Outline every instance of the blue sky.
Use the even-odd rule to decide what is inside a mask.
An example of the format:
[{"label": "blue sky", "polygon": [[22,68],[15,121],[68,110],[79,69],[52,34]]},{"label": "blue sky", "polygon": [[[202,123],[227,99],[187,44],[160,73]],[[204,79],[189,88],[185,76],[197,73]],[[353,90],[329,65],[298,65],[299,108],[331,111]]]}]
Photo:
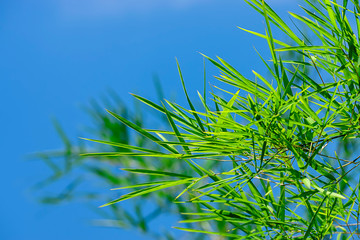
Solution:
[{"label": "blue sky", "polygon": [[[119,94],[123,100],[131,105],[132,100],[128,93],[133,92],[149,98],[155,98],[155,90],[152,80],[152,75],[157,74],[168,96],[175,95],[181,100],[182,94],[176,68],[175,57],[180,61],[187,85],[192,95],[202,89],[203,69],[201,52],[211,57],[221,56],[247,75],[251,75],[251,69],[258,67],[260,62],[253,48],[254,46],[266,56],[266,43],[236,28],[240,26],[254,30],[263,31],[263,19],[241,0],[174,0],[170,1],[160,0],[25,0],[13,0],[0,2],[0,76],[2,85],[1,104],[2,112],[1,123],[2,129],[1,142],[3,169],[1,176],[2,194],[0,209],[0,239],[98,239],[105,236],[109,239],[120,237],[136,239],[146,239],[141,235],[131,231],[91,227],[90,220],[97,218],[85,205],[79,202],[55,206],[45,206],[37,203],[30,188],[37,182],[47,176],[48,169],[39,162],[26,160],[26,155],[34,152],[62,147],[51,122],[51,117],[55,116],[62,124],[70,137],[76,138],[79,131],[89,120],[79,107],[92,99],[105,94],[107,89],[111,88]],[[269,2],[283,14],[295,5],[294,2],[275,0]],[[209,68],[209,76],[217,73]]]}]

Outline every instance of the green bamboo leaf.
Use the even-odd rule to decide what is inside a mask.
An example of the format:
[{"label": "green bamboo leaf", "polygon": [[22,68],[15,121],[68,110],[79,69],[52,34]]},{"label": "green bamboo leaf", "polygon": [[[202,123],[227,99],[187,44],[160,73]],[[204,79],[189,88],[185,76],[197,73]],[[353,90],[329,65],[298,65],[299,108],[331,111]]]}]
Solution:
[{"label": "green bamboo leaf", "polygon": [[[239,89],[233,96],[227,104],[226,107],[227,108],[223,110],[217,123],[218,126],[221,126],[222,125],[224,121],[223,118],[227,115],[228,115],[227,109],[232,109],[233,106],[236,101],[237,98],[240,91]],[[216,128],[215,129],[215,133],[219,132],[220,130],[220,128],[218,127]]]},{"label": "green bamboo leaf", "polygon": [[177,227],[172,227],[179,230],[190,232],[201,233],[215,235],[217,235],[225,237],[229,237],[238,239],[241,238],[241,237],[235,234],[226,233],[218,232],[212,232],[208,231],[200,230],[185,228]]},{"label": "green bamboo leaf", "polygon": [[126,119],[108,110],[107,110],[110,114],[123,123],[128,126],[132,128],[136,131],[163,147],[167,150],[173,153],[177,153],[177,150],[162,143],[161,140],[152,135],[140,127]]},{"label": "green bamboo leaf", "polygon": [[323,49],[335,49],[333,50],[339,49],[338,47],[324,46],[298,46],[294,47],[288,47],[276,49],[274,50],[279,52],[286,51],[309,51]]},{"label": "green bamboo leaf", "polygon": [[184,179],[186,180],[181,180],[173,181],[169,183],[149,187],[134,191],[130,193],[124,195],[117,199],[111,201],[107,203],[100,206],[101,207],[105,207],[119,202],[146,194],[150,193],[167,188],[172,187],[179,185],[185,184],[192,180],[193,179]]},{"label": "green bamboo leaf", "polygon": [[190,219],[179,221],[179,223],[192,223],[205,222],[213,220],[221,221],[222,219],[217,216],[213,216],[215,217],[205,217],[193,219]]},{"label": "green bamboo leaf", "polygon": [[143,169],[136,169],[122,168],[122,170],[133,173],[144,174],[148,175],[165,176],[177,177],[184,178],[192,178],[191,176],[187,176],[187,175],[170,172],[159,171],[155,170]]},{"label": "green bamboo leaf", "polygon": [[129,145],[115,142],[99,140],[92,139],[86,138],[81,138],[81,139],[94,142],[108,145],[112,146],[116,146],[117,147],[129,149],[138,151],[151,153],[158,154],[163,154],[163,153],[149,149],[147,149],[139,147]]},{"label": "green bamboo leaf", "polygon": [[[177,121],[181,123],[195,131],[199,133],[197,134],[202,134],[202,132],[189,121],[190,119],[191,118],[180,117],[177,115],[173,113],[169,112],[169,113],[173,119],[174,118]],[[137,95],[133,94],[132,94],[135,98],[153,108],[165,114],[165,112],[164,108],[154,103],[149,100]]]},{"label": "green bamboo leaf", "polygon": [[316,186],[312,186],[316,189],[321,193],[323,193],[327,196],[332,197],[343,199],[345,199],[347,198],[337,193],[327,191],[327,190],[320,188]]},{"label": "green bamboo leaf", "polygon": [[336,28],[337,28],[337,23],[334,11],[333,10],[331,5],[330,0],[324,0],[328,14],[331,21],[333,27]]},{"label": "green bamboo leaf", "polygon": [[[178,63],[177,59],[176,59],[178,70],[180,77],[183,88],[185,94],[189,105],[191,109],[191,110],[195,112],[195,109],[189,97],[186,89],[185,84],[183,77],[182,72],[180,68],[179,61]],[[193,113],[194,116],[199,126],[204,133],[205,131],[204,125],[199,117],[196,113]]]},{"label": "green bamboo leaf", "polygon": [[[182,146],[184,150],[187,155],[191,155],[190,149],[184,143],[186,143],[178,129],[173,120],[170,114],[167,110],[165,106],[163,104],[163,107],[164,109],[169,122],[179,141],[179,142],[184,144],[180,145]],[[190,162],[186,160],[185,160],[191,167],[195,171],[201,176],[203,176],[203,173],[194,165]]]},{"label": "green bamboo leaf", "polygon": [[323,204],[327,198],[327,195],[322,201],[318,207],[315,213],[312,217],[310,222],[308,226],[303,239],[307,239],[307,237],[311,234],[312,228],[312,227],[314,224],[320,211]]},{"label": "green bamboo leaf", "polygon": [[126,186],[117,188],[113,188],[110,190],[119,190],[133,188],[144,187],[157,185],[161,185],[168,184],[174,182],[173,180],[171,181],[167,180],[169,181],[154,181],[146,183],[143,183],[131,185]]},{"label": "green bamboo leaf", "polygon": [[196,179],[184,189],[181,193],[176,196],[174,200],[176,200],[177,199],[190,189],[197,183],[201,180],[209,176],[205,175],[200,178]]},{"label": "green bamboo leaf", "polygon": [[[266,39],[267,39],[267,36],[254,31],[249,30],[239,27],[238,28],[240,29],[247,32],[259,37]],[[274,43],[278,44],[285,47],[289,47],[291,46],[281,41],[274,39],[273,38]]]},{"label": "green bamboo leaf", "polygon": [[[292,30],[266,2],[261,0],[244,0],[257,11],[264,16],[264,15],[268,14],[269,20],[293,40],[298,44],[302,44],[303,42]],[[266,10],[266,12],[263,11],[264,7]]]}]

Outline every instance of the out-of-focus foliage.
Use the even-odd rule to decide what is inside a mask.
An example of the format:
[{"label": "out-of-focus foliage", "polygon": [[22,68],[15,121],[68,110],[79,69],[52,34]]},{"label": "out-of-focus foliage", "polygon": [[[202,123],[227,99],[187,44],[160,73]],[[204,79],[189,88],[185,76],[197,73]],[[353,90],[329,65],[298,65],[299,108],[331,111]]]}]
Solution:
[{"label": "out-of-focus foliage", "polygon": [[[97,226],[128,228],[134,228],[156,239],[174,239],[173,232],[160,227],[155,230],[148,227],[153,224],[162,223],[164,218],[169,218],[175,222],[179,219],[186,220],[189,216],[179,214],[185,211],[186,207],[182,205],[172,205],[174,195],[178,193],[179,188],[172,188],[150,195],[144,195],[134,199],[128,205],[113,205],[107,208],[98,208],[99,204],[110,200],[115,194],[107,190],[123,186],[126,191],[128,186],[140,185],[144,182],[163,183],[157,178],[167,171],[172,172],[177,171],[184,175],[190,174],[191,170],[186,163],[169,158],[158,159],[141,156],[130,156],[119,159],[109,156],[84,157],[80,154],[87,152],[122,152],[129,155],[133,152],[127,145],[137,145],[136,151],[143,148],[153,149],[149,152],[161,151],[159,146],[144,136],[131,133],[126,125],[120,122],[107,113],[104,106],[133,122],[138,126],[143,126],[146,122],[139,106],[135,105],[131,107],[126,106],[113,91],[109,91],[108,96],[101,101],[92,100],[90,104],[84,109],[93,122],[90,126],[85,127],[82,134],[104,141],[115,143],[110,145],[92,144],[81,138],[75,141],[71,141],[58,122],[54,120],[54,125],[64,144],[63,149],[38,153],[33,157],[41,160],[48,165],[51,170],[50,176],[37,184],[35,188],[40,194],[39,200],[45,204],[57,204],[68,201],[80,201],[93,206],[93,210],[100,216],[92,222]],[[130,172],[124,172],[119,168],[148,168],[150,167],[162,173],[135,175]],[[158,122],[159,126],[171,129],[164,117],[153,112],[149,119]],[[218,162],[209,162],[205,164],[207,168],[217,168]],[[157,83],[158,96],[162,96],[161,86]],[[200,209],[200,204],[192,209],[196,211]],[[194,239],[204,239],[201,235]],[[190,227],[195,224],[186,224]],[[52,190],[55,186],[56,191]]]},{"label": "out-of-focus foliage", "polygon": [[[109,208],[119,222],[137,226],[146,231],[147,218],[141,214],[143,199],[148,199],[162,212],[171,212],[181,218],[178,229],[194,234],[190,238],[215,236],[224,239],[356,239],[360,234],[359,173],[359,153],[357,148],[359,132],[360,51],[359,41],[360,25],[360,8],[358,0],[335,2],[328,0],[304,1],[303,14],[290,13],[297,27],[290,27],[264,0],[247,0],[249,4],[264,17],[265,33],[244,30],[267,40],[272,60],[263,62],[270,76],[264,76],[254,70],[254,78],[247,78],[221,58],[215,60],[205,56],[221,73],[216,79],[234,88],[230,91],[219,88],[208,97],[198,94],[203,107],[197,109],[188,95],[179,65],[178,69],[188,104],[188,109],[166,100],[158,104],[139,96],[134,97],[164,115],[166,124],[155,130],[144,128],[141,120],[116,109],[109,110],[110,115],[98,114],[102,111],[96,111],[95,118],[100,117],[102,129],[96,139],[87,139],[98,144],[92,149],[82,149],[82,156],[87,157],[79,162],[76,152],[66,143],[64,172],[54,165],[55,177],[61,175],[75,165],[107,181],[115,187],[130,190],[103,204],[104,209]],[[137,218],[130,218],[121,201],[132,200]],[[281,31],[290,40],[286,43],[272,33]],[[117,175],[112,173],[120,165],[124,173]],[[112,124],[120,131],[111,132]],[[130,134],[130,128],[137,135]]]}]

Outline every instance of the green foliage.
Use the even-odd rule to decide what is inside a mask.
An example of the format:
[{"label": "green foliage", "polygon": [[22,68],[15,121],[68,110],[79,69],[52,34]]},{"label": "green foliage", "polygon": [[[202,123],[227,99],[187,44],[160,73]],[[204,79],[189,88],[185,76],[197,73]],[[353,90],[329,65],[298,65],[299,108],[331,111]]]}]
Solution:
[{"label": "green foliage", "polygon": [[[357,149],[359,127],[360,53],[359,39],[360,27],[360,8],[358,0],[344,1],[340,4],[329,0],[303,1],[308,7],[301,7],[305,14],[290,13],[296,23],[295,30],[279,17],[266,2],[259,0],[248,0],[247,3],[265,17],[265,34],[244,30],[267,40],[271,56],[271,61],[263,61],[270,76],[264,76],[254,71],[254,79],[248,79],[220,57],[216,60],[205,56],[221,72],[217,79],[233,87],[233,92],[218,88],[218,92],[212,92],[209,99],[199,94],[202,107],[197,109],[187,93],[179,63],[178,67],[189,109],[168,101],[158,104],[139,96],[134,97],[162,114],[167,125],[158,130],[146,129],[137,121],[113,110],[109,112],[112,116],[99,115],[104,123],[115,124],[114,120],[119,120],[117,127],[122,129],[117,133],[101,136],[101,140],[89,140],[99,144],[93,151],[83,150],[82,156],[90,157],[97,167],[85,168],[115,186],[132,190],[102,205],[112,209],[116,220],[138,226],[146,231],[147,218],[139,214],[134,221],[121,205],[121,201],[134,198],[136,210],[143,199],[153,199],[161,210],[172,212],[181,218],[179,229],[190,233],[195,237],[218,235],[219,238],[250,239],[354,239],[360,235],[359,226],[360,207],[359,200],[360,179],[357,173],[360,164]],[[126,175],[117,176],[112,173],[112,169],[120,165],[125,168]],[[273,36],[281,30],[289,39],[286,43]],[[138,134],[130,135],[125,125]],[[305,36],[300,29],[311,33]],[[78,165],[86,164],[83,159]],[[113,128],[106,125],[106,131]],[[134,146],[132,136],[136,141]]]}]

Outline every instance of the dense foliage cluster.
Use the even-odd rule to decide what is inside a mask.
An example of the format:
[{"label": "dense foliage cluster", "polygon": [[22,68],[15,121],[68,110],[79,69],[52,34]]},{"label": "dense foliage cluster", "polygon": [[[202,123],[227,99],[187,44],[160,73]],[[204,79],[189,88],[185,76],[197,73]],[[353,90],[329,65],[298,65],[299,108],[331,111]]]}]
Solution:
[{"label": "dense foliage cluster", "polygon": [[[217,79],[232,87],[234,91],[219,88],[209,96],[198,94],[203,107],[196,107],[188,95],[179,65],[180,77],[189,106],[186,108],[164,99],[161,105],[137,95],[133,96],[162,114],[167,125],[157,130],[143,128],[141,117],[129,117],[122,106],[122,112],[115,108],[107,111],[113,116],[102,114],[100,110],[94,112],[94,118],[98,120],[98,139],[86,139],[98,143],[94,149],[82,149],[69,143],[66,150],[68,167],[61,169],[55,165],[50,155],[41,155],[55,170],[55,178],[60,178],[76,167],[95,174],[117,188],[131,190],[103,205],[103,209],[111,208],[113,223],[120,226],[137,226],[154,237],[172,239],[170,232],[159,233],[148,228],[148,223],[163,212],[176,214],[180,219],[179,229],[189,232],[194,239],[217,235],[221,239],[294,239],[356,239],[360,234],[359,173],[360,157],[357,149],[360,115],[360,48],[359,44],[360,28],[360,6],[358,0],[344,0],[340,3],[328,0],[302,1],[308,7],[301,7],[305,14],[290,13],[296,25],[291,27],[263,0],[248,0],[247,3],[263,16],[266,28],[264,34],[242,29],[267,41],[271,55],[271,60],[264,59],[263,63],[270,75],[264,76],[253,70],[254,78],[248,79],[223,59],[212,59],[205,56],[221,72]],[[135,216],[121,206],[121,202],[132,198]],[[150,201],[153,212],[146,215],[142,212],[145,201]],[[283,40],[276,38],[272,33],[282,31],[287,38]],[[127,173],[120,175],[113,170],[119,166]],[[134,129],[137,135],[129,134],[129,129]],[[79,150],[83,157],[78,157]]]}]

